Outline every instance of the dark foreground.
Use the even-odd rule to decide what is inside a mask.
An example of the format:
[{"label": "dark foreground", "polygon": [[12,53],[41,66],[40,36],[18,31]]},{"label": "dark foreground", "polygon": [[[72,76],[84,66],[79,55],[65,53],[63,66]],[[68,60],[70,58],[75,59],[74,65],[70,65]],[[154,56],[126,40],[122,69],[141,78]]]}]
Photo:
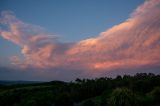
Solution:
[{"label": "dark foreground", "polygon": [[118,76],[114,79],[105,77],[106,78],[88,79],[77,79],[73,82],[65,83],[67,82],[55,81],[43,83],[26,84],[6,85],[0,85],[0,106],[160,106],[160,75],[156,75],[149,73],[150,74],[143,73],[139,73],[134,76],[124,75],[126,76]]}]

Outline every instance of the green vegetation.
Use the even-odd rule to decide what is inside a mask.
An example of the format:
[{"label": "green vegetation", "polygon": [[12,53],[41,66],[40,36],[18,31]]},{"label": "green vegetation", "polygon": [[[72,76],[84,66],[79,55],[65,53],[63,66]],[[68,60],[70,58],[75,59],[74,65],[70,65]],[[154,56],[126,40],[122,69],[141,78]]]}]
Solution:
[{"label": "green vegetation", "polygon": [[151,73],[148,74],[144,73],[137,73],[136,75],[132,76],[126,75],[122,76],[118,76],[114,79],[105,77],[101,78],[91,79],[77,79],[73,82],[68,82],[70,83],[59,81],[55,81],[43,83],[31,84],[26,84],[10,85],[8,86],[4,85],[0,85],[0,106],[52,106],[54,103],[54,106],[109,106],[159,106],[160,104],[160,75],[155,75]]},{"label": "green vegetation", "polygon": [[114,90],[113,91],[110,98],[108,103],[109,105],[110,106],[137,106],[137,102],[136,97],[132,91],[126,88],[117,88]]}]

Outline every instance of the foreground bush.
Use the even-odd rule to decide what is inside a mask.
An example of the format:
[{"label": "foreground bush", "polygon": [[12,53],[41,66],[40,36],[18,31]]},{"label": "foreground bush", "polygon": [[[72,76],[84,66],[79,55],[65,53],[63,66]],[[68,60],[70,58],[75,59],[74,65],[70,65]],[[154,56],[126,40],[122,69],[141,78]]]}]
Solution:
[{"label": "foreground bush", "polygon": [[109,97],[108,105],[111,106],[137,106],[137,101],[133,92],[130,90],[126,88],[116,88],[112,93],[110,99]]}]

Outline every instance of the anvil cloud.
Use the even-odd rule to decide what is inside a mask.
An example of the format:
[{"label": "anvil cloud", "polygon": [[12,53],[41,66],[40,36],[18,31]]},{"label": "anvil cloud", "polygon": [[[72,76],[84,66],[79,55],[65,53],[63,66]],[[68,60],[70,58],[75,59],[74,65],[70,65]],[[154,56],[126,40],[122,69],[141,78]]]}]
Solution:
[{"label": "anvil cloud", "polygon": [[159,57],[160,51],[160,0],[148,0],[140,6],[131,14],[129,19],[118,25],[116,25],[109,29],[99,34],[97,37],[88,39],[73,43],[65,43],[58,41],[57,37],[48,33],[46,33],[43,29],[38,26],[27,24],[19,20],[15,16],[12,12],[3,12],[1,17],[0,24],[6,25],[8,28],[7,30],[2,28],[0,30],[0,36],[7,40],[11,41],[21,47],[21,52],[25,59],[21,60],[17,57],[12,57],[11,60],[13,64],[17,65],[22,68],[32,67],[42,69],[60,68],[70,70],[78,69],[79,70],[84,70],[93,73],[99,73],[119,69],[131,69],[140,67],[151,66],[160,66],[160,55]]}]

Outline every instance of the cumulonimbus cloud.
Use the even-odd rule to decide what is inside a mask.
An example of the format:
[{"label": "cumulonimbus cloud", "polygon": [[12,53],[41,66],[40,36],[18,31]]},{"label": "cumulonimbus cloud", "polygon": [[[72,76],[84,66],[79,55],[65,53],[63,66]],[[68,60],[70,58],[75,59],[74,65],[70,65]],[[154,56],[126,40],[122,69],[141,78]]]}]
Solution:
[{"label": "cumulonimbus cloud", "polygon": [[0,34],[3,38],[8,40],[16,44],[22,48],[20,52],[24,55],[25,59],[21,64],[17,64],[25,67],[48,68],[64,67],[63,68],[71,69],[92,70],[101,70],[105,71],[119,68],[130,68],[139,67],[147,65],[160,65],[160,55],[159,57],[160,51],[160,0],[147,0],[144,4],[140,6],[131,14],[130,18],[122,23],[111,28],[101,33],[97,37],[84,40],[74,43],[67,43],[59,42],[56,37],[49,34],[44,31],[40,28],[23,22],[17,19],[13,13],[9,12],[3,12],[1,17],[0,23],[8,26],[8,29],[6,30],[2,28],[0,30]]}]

